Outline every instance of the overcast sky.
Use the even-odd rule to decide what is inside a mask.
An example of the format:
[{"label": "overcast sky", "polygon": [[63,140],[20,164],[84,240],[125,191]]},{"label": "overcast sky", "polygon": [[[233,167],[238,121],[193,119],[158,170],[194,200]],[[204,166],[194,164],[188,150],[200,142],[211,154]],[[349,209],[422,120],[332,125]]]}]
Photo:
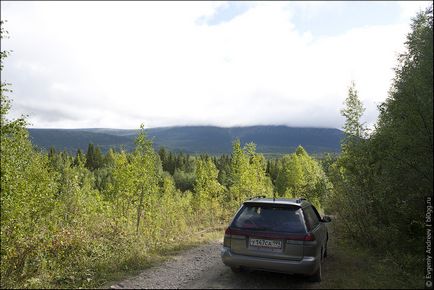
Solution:
[{"label": "overcast sky", "polygon": [[138,128],[141,122],[147,127],[182,125],[210,125],[225,126],[279,124],[292,126],[341,128],[344,120],[340,113],[351,80],[355,81],[360,96],[366,108],[364,119],[368,124],[373,124],[378,116],[377,105],[387,98],[398,53],[402,52],[412,17],[432,2],[272,2],[84,2],[17,2],[1,1],[1,19],[8,21],[6,26],[11,38],[1,40],[2,49],[13,49],[12,53],[5,62],[2,80],[12,83],[13,108],[10,117],[28,114],[33,128]]}]

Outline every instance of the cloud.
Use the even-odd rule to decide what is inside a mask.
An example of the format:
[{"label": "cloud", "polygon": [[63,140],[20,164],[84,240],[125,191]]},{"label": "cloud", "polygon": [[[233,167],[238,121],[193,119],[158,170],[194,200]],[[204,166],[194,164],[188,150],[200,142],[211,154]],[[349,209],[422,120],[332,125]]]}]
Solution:
[{"label": "cloud", "polygon": [[[291,3],[275,2],[271,3],[255,2],[230,13],[231,2],[199,2],[89,2],[2,2],[2,17],[8,19],[9,40],[4,41],[5,48],[14,50],[5,64],[4,78],[13,83],[14,114],[31,113],[30,120],[36,127],[94,127],[137,128],[142,121],[148,127],[192,124],[225,125],[283,124],[297,126],[341,127],[343,120],[339,113],[351,80],[355,80],[360,96],[367,108],[365,118],[367,122],[374,122],[377,116],[376,106],[386,98],[393,74],[397,53],[402,51],[409,24],[408,19],[395,23],[350,27],[343,32],[332,35],[317,35],[299,29],[292,19],[296,10]],[[314,15],[328,9],[321,2],[308,9]]]},{"label": "cloud", "polygon": [[398,3],[401,9],[401,18],[406,19],[414,17],[418,12],[423,11],[431,4],[432,6],[432,0],[431,2],[427,1],[398,1]]}]

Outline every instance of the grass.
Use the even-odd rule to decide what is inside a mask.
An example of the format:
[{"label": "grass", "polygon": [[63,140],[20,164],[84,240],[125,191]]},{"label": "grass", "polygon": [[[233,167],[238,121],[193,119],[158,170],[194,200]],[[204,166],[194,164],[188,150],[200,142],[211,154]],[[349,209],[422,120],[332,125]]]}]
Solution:
[{"label": "grass", "polygon": [[331,229],[329,245],[329,254],[324,264],[324,278],[322,282],[318,284],[318,288],[323,288],[366,289],[383,289],[390,288],[394,289],[413,288],[424,288],[424,280],[422,276],[419,278],[417,273],[409,273],[402,269],[393,258],[385,255],[372,252],[371,250],[359,247],[348,241],[342,239]]}]

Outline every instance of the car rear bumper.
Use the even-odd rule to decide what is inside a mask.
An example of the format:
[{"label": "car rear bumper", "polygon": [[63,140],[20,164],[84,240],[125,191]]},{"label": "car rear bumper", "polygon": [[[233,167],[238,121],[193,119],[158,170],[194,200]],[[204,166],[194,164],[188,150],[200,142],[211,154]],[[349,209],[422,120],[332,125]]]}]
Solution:
[{"label": "car rear bumper", "polygon": [[291,260],[278,259],[274,259],[242,255],[232,253],[229,248],[223,247],[221,250],[221,257],[224,264],[231,267],[244,267],[252,269],[293,274],[300,274],[311,275],[315,273],[318,268],[319,264],[319,260],[315,257],[305,257],[301,260],[297,261]]}]

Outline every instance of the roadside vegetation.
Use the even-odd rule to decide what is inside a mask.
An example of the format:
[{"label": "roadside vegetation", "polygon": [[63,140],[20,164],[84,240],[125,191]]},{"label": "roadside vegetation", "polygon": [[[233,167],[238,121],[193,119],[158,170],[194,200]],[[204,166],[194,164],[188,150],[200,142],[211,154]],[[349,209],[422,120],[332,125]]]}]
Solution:
[{"label": "roadside vegetation", "polygon": [[332,196],[327,200],[327,209],[337,214],[336,224],[337,230],[347,239],[386,257],[391,260],[391,269],[400,269],[413,274],[413,279],[424,282],[425,225],[425,199],[433,195],[433,20],[432,6],[427,11],[418,14],[413,20],[411,32],[407,35],[406,51],[400,55],[395,70],[395,76],[386,101],[379,106],[380,115],[374,130],[370,133],[360,121],[363,111],[363,106],[354,85],[350,86],[345,108],[341,111],[347,120],[344,128],[347,136],[342,146],[342,152],[335,162],[328,165],[326,172],[334,187]]},{"label": "roadside vegetation", "polygon": [[[346,135],[341,154],[313,158],[300,145],[293,154],[268,160],[256,150],[255,143],[241,144],[239,140],[234,140],[231,155],[218,156],[175,154],[162,148],[156,152],[142,125],[132,152],[110,150],[104,153],[91,143],[86,153],[79,151],[75,155],[50,149],[47,153],[34,147],[28,137],[26,118],[6,119],[10,108],[10,85],[2,82],[1,87],[1,288],[23,288],[95,287],[104,284],[110,275],[122,275],[153,262],[160,255],[197,242],[195,234],[225,226],[232,215],[245,199],[256,196],[281,197],[306,197],[322,211],[336,216],[334,228],[342,240],[372,253],[377,253],[394,268],[418,280],[423,281],[424,250],[424,215],[425,197],[433,195],[433,113],[432,109],[433,39],[432,7],[416,16],[406,43],[407,49],[399,58],[394,81],[387,100],[379,106],[380,116],[375,128],[370,133],[360,121],[364,109],[355,86],[351,84],[342,114],[346,117],[345,130]],[[1,51],[2,65],[9,52]],[[2,39],[6,36],[3,21],[1,27]]]},{"label": "roadside vegetation", "polygon": [[328,227],[331,238],[329,242],[328,249],[329,254],[323,267],[324,278],[321,283],[312,287],[322,289],[408,289],[410,288],[419,289],[424,287],[424,280],[417,276],[421,273],[415,273],[413,270],[405,269],[399,261],[393,257],[363,245],[345,237],[341,230],[336,225],[336,219]]}]

